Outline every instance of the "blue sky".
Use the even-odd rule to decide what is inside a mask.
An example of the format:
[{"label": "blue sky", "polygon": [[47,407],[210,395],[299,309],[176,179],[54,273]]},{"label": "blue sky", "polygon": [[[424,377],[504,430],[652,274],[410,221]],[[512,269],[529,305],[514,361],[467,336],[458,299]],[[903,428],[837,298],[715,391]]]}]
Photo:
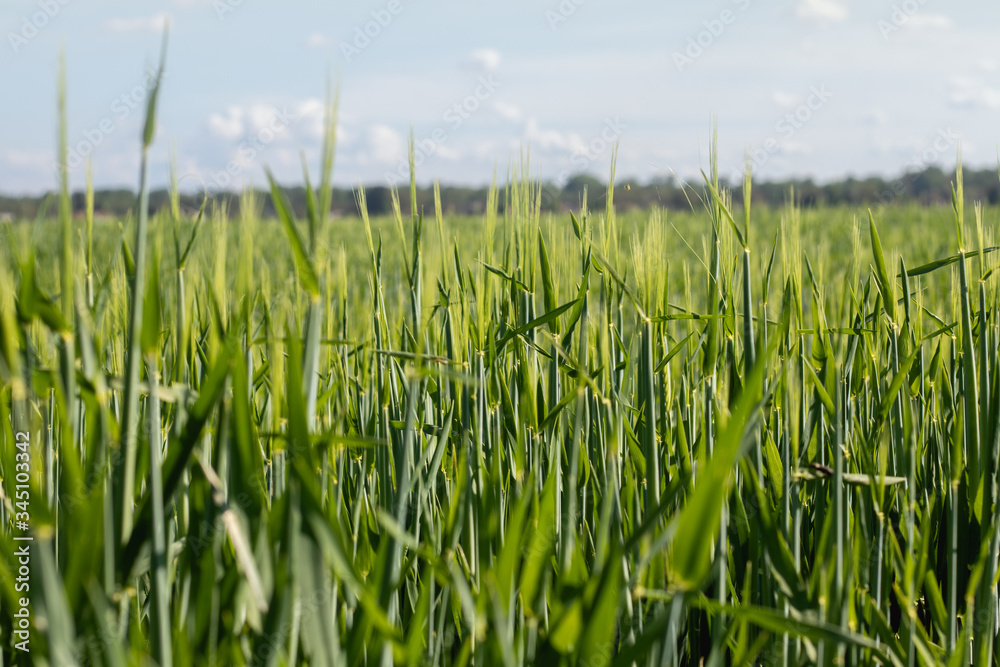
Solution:
[{"label": "blue sky", "polygon": [[286,182],[301,181],[301,150],[316,173],[326,81],[339,82],[341,101],[335,180],[338,184],[379,183],[396,180],[411,125],[422,152],[418,180],[482,185],[530,146],[532,171],[554,181],[581,170],[606,175],[614,142],[619,142],[618,176],[642,181],[672,173],[689,178],[707,163],[711,117],[718,116],[722,173],[736,176],[749,150],[759,178],[891,175],[928,164],[952,165],[959,144],[968,166],[996,166],[1000,133],[1000,4],[992,2],[817,0],[720,0],[702,3],[594,0],[484,1],[368,0],[357,2],[230,0],[6,0],[0,7],[0,86],[6,103],[0,106],[0,193],[40,193],[56,184],[56,81],[59,50],[65,48],[68,65],[72,187],[83,187],[88,154],[97,187],[136,187],[146,71],[157,59],[162,23],[168,18],[172,29],[152,171],[154,185],[165,184],[172,150],[186,186],[232,187],[264,181],[264,164]]}]

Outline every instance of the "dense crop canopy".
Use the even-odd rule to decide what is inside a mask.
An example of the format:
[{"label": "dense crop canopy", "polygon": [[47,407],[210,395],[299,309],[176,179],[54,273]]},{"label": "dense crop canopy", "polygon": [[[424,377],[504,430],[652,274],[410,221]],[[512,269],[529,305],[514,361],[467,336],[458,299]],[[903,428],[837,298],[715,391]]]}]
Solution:
[{"label": "dense crop canopy", "polygon": [[[277,220],[260,219],[257,193],[247,190],[237,219],[222,208],[147,212],[145,166],[155,127],[155,93],[144,128],[142,187],[135,221],[72,221],[65,177],[58,222],[7,223],[0,272],[0,647],[5,665],[15,656],[19,515],[30,504],[32,640],[35,664],[137,664],[484,665],[889,664],[991,664],[996,656],[1000,385],[997,291],[986,211],[976,206],[976,234],[966,231],[961,169],[956,173],[953,218],[959,234],[933,209],[878,210],[856,220],[845,210],[750,210],[750,173],[739,202],[719,181],[714,153],[693,213],[615,214],[613,166],[603,209],[542,217],[540,189],[521,164],[491,193],[483,219],[455,221],[441,211],[408,210],[406,193],[393,192],[393,217],[369,220],[363,189],[357,192],[361,220],[329,219],[336,104],[330,97],[318,188],[307,183],[307,218],[301,222],[267,172]],[[18,433],[30,434],[28,493],[18,493]]]}]

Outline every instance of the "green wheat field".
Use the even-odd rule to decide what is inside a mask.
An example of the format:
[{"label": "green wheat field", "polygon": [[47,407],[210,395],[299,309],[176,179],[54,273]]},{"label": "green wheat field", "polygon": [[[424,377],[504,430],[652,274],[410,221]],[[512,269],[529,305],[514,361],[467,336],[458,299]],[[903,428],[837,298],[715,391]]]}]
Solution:
[{"label": "green wheat field", "polygon": [[[356,190],[361,219],[329,218],[337,105],[329,95],[326,138],[305,213],[297,216],[268,172],[276,219],[262,219],[262,197],[248,189],[235,216],[220,205],[182,211],[175,185],[171,207],[147,214],[146,166],[154,135],[157,95],[152,94],[143,130],[141,192],[134,217],[94,221],[92,188],[85,218],[73,219],[65,168],[53,218],[3,223],[0,253],[0,663],[7,665],[587,665],[991,665],[997,660],[1000,436],[1000,298],[993,245],[997,211],[964,201],[961,166],[954,172],[953,207],[811,208],[751,208],[751,176],[733,193],[720,185],[715,149],[687,213],[656,210],[616,215],[613,159],[607,192],[589,193],[573,213],[541,214],[541,190],[524,159],[498,177],[482,217],[446,217],[439,206],[410,211],[416,188],[411,157],[410,192],[393,192],[394,216],[368,219],[363,188]],[[61,152],[66,155],[66,106],[61,96]]]}]

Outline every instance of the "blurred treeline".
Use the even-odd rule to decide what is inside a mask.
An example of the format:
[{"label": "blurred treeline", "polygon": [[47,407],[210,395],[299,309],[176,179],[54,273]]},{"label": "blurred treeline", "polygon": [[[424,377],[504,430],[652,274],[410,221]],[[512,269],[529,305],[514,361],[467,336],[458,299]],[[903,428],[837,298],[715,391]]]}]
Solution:
[{"label": "blurred treeline", "polygon": [[[797,205],[807,208],[825,206],[874,206],[905,203],[925,205],[948,204],[951,196],[951,175],[937,167],[929,167],[922,171],[906,173],[896,178],[869,177],[853,178],[822,184],[809,179],[758,182],[753,187],[754,204],[777,206],[785,205],[793,191]],[[689,209],[697,199],[687,185],[672,177],[642,183],[618,177],[614,204],[617,209],[645,209],[656,206],[674,210]],[[585,187],[590,205],[601,207],[607,182],[586,174],[577,174],[561,186],[548,182],[542,189],[542,210],[561,211],[579,208]],[[488,187],[459,187],[441,186],[442,207],[447,214],[474,215],[484,211]],[[13,197],[0,195],[0,218],[29,219],[54,214],[52,195]],[[995,170],[965,171],[965,192],[967,200],[993,204],[1000,202],[1000,181]],[[121,217],[134,210],[136,194],[129,189],[107,189],[95,191],[95,212],[97,216]],[[391,210],[391,191],[385,184],[365,187],[371,215],[388,214]],[[334,216],[354,216],[357,212],[354,188],[334,188],[331,208]],[[239,213],[240,199],[238,192],[214,192],[209,194],[214,203],[224,206],[232,213]],[[296,212],[304,216],[306,196],[304,187],[288,187],[285,191]],[[152,212],[169,206],[168,190],[152,190],[149,200]],[[430,186],[418,188],[418,204],[428,211],[433,207],[433,190]],[[189,191],[181,196],[182,207],[197,210],[204,194]],[[81,214],[85,206],[83,191],[72,194],[73,212]],[[258,201],[265,201],[264,216],[273,216],[270,199],[263,190]],[[408,208],[409,190],[403,186],[399,195],[404,208]]]}]

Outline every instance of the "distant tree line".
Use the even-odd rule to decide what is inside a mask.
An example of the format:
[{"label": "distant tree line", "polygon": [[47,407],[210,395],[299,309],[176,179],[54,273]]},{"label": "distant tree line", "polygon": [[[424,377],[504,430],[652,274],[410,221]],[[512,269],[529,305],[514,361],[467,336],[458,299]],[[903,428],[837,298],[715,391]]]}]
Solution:
[{"label": "distant tree line", "polygon": [[[877,177],[845,179],[821,185],[810,179],[756,182],[753,188],[753,203],[774,206],[786,204],[793,192],[797,203],[804,207],[832,205],[871,206],[906,203],[940,205],[950,203],[953,174],[931,166],[919,172],[910,172],[893,179]],[[618,210],[658,206],[671,209],[686,209],[698,204],[698,195],[702,192],[701,183],[681,183],[672,177],[642,183],[619,180],[616,186],[614,204]],[[586,189],[590,208],[604,208],[607,183],[587,174],[577,174],[561,186],[550,183],[541,184],[541,204],[544,211],[562,211],[579,208]],[[442,207],[447,214],[474,215],[485,211],[488,188],[441,186]],[[33,197],[0,197],[0,218],[28,219],[55,214],[54,195],[49,194]],[[978,200],[988,204],[1000,204],[1000,181],[996,170],[967,170],[964,174],[965,197],[968,201]],[[134,210],[137,195],[128,189],[107,189],[94,192],[95,216],[121,217]],[[387,186],[377,185],[365,188],[369,213],[374,216],[388,214],[392,211],[391,192]],[[355,190],[334,188],[331,209],[336,216],[354,216],[358,213]],[[226,207],[232,215],[240,212],[240,195],[237,191],[210,194],[212,204]],[[290,187],[285,191],[298,215],[305,215],[305,188]],[[169,192],[163,189],[151,192],[149,202],[152,213],[169,207]],[[433,188],[419,187],[417,193],[417,206],[430,214],[433,209]],[[190,214],[201,206],[202,194],[182,193],[181,208]],[[274,214],[268,191],[258,191],[265,217]],[[72,194],[73,213],[82,214],[85,208],[84,192]],[[403,186],[399,193],[402,210],[409,211],[409,187]],[[726,183],[736,191],[735,200],[740,201],[739,183]],[[498,202],[502,210],[505,201],[501,195]]]}]

